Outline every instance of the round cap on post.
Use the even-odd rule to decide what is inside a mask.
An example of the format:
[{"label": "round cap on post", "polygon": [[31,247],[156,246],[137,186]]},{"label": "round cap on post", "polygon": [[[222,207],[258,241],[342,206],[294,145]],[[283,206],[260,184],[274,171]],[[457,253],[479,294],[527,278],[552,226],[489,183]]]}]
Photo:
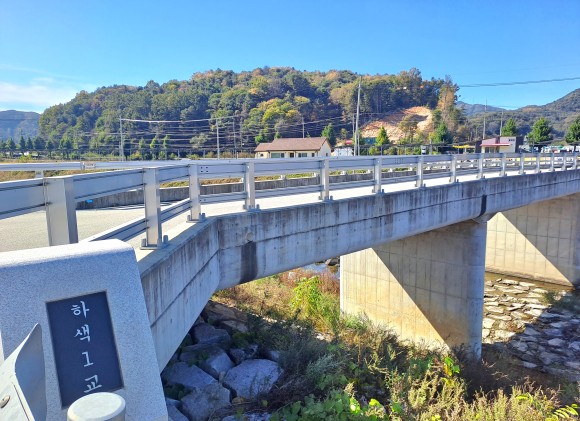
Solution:
[{"label": "round cap on post", "polygon": [[101,393],[96,393],[85,396],[75,401],[69,408],[67,412],[67,421],[125,421],[125,401],[121,396],[111,393],[103,392]]}]

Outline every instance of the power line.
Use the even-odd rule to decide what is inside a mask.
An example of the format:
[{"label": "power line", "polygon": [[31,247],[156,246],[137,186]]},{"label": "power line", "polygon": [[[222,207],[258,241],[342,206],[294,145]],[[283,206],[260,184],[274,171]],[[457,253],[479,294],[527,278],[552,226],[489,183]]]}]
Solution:
[{"label": "power line", "polygon": [[471,88],[488,87],[505,86],[522,85],[533,84],[546,83],[567,81],[580,80],[580,77],[570,77],[572,78],[549,79],[543,80],[525,81],[507,82],[485,83],[480,84],[476,84],[456,85],[460,88]]}]

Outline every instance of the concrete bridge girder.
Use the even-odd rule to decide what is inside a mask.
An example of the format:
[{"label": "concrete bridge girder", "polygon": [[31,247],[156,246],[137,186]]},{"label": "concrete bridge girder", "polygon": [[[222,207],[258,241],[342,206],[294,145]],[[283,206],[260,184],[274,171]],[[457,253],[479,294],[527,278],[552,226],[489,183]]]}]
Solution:
[{"label": "concrete bridge girder", "polygon": [[[156,252],[140,262],[144,290],[155,340],[160,367],[164,366],[209,298],[215,291],[339,255],[345,255],[478,218],[482,221],[488,215],[579,192],[580,188],[580,171],[565,171],[471,181],[421,189],[411,190],[284,208],[243,213],[211,218],[197,224],[174,239],[166,248]],[[467,332],[462,337],[471,338],[473,333]]]}]

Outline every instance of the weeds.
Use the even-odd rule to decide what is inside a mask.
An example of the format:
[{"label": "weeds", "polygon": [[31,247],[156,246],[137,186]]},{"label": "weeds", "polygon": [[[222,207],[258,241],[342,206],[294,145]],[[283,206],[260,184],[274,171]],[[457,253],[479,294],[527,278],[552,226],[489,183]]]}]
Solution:
[{"label": "weeds", "polygon": [[[457,358],[442,351],[400,342],[386,327],[371,323],[367,318],[340,315],[337,282],[329,280],[324,275],[313,276],[301,271],[294,272],[237,287],[230,291],[219,292],[217,299],[275,319],[267,323],[258,318],[250,318],[249,333],[242,339],[281,351],[281,364],[285,374],[267,398],[267,410],[272,413],[272,420],[443,420],[532,420],[553,421],[558,419],[577,418],[578,388],[564,385],[564,391],[558,392],[529,385],[506,387],[515,379],[505,377],[511,366],[495,366],[484,363],[464,365]],[[559,397],[567,399],[565,406],[560,403]]]}]

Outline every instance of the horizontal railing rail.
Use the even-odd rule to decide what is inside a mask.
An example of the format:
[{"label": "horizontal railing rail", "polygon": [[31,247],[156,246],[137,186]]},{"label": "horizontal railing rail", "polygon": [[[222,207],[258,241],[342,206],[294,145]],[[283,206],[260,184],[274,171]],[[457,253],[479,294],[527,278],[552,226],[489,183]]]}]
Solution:
[{"label": "horizontal railing rail", "polygon": [[[202,204],[221,203],[242,201],[245,210],[257,210],[256,199],[318,192],[320,200],[332,200],[331,190],[350,189],[372,186],[373,193],[382,193],[384,185],[413,181],[416,187],[424,187],[424,180],[448,177],[450,182],[457,182],[459,176],[474,175],[480,179],[493,172],[505,177],[508,172],[522,174],[528,171],[534,172],[578,169],[578,154],[549,154],[487,153],[483,154],[344,157],[283,159],[203,160],[136,162],[82,162],[15,164],[0,164],[0,171],[33,171],[38,178],[0,183],[0,219],[9,218],[32,212],[45,210],[50,246],[78,242],[76,204],[101,197],[138,190],[143,192],[144,217],[133,220],[83,240],[88,241],[112,238],[127,240],[145,232],[143,247],[152,248],[161,247],[165,240],[162,229],[162,223],[188,211],[188,221],[203,221]],[[160,201],[160,185],[176,181],[184,181],[189,187],[189,197],[162,208]],[[202,195],[200,186],[205,180],[233,180],[243,185],[242,190]],[[50,170],[78,170],[86,173],[54,177],[43,177],[43,172]],[[282,182],[269,187],[256,189],[257,178],[273,178]],[[283,180],[305,178],[303,183],[282,185]]]}]

